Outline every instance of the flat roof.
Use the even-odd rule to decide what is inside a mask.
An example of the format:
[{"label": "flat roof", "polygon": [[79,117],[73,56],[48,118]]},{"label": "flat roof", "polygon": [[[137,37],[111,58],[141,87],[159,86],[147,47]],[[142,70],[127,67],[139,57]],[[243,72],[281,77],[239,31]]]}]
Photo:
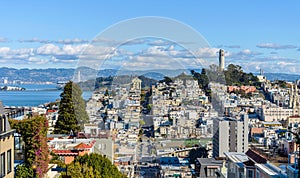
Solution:
[{"label": "flat roof", "polygon": [[223,163],[223,161],[221,160],[217,160],[213,158],[197,158],[197,161],[202,165],[222,165]]},{"label": "flat roof", "polygon": [[[241,163],[245,162],[249,160],[247,155],[245,153],[229,152],[224,152],[225,156],[229,158],[232,162],[237,163]],[[241,166],[241,164],[237,164],[240,166]]]},{"label": "flat roof", "polygon": [[278,121],[266,122],[268,121],[264,121],[261,123],[265,125],[268,124],[273,124],[280,125],[282,124]]},{"label": "flat roof", "polygon": [[255,166],[257,167],[269,175],[278,175],[279,170],[280,171],[278,167],[277,169],[274,165],[268,164],[256,164]]}]

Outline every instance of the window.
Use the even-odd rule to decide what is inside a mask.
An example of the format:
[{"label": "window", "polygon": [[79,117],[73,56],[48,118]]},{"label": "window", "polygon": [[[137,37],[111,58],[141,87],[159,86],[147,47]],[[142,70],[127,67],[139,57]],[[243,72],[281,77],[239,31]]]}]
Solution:
[{"label": "window", "polygon": [[0,165],[1,170],[0,173],[0,177],[4,177],[5,175],[5,153],[2,153],[0,159],[1,159],[0,163],[1,161],[1,167]]},{"label": "window", "polygon": [[91,129],[91,133],[92,135],[96,135],[97,133],[97,129]]},{"label": "window", "polygon": [[256,178],[260,178],[260,174],[258,170],[257,171]]},{"label": "window", "polygon": [[15,145],[15,150],[22,150],[22,142],[21,135],[16,133],[14,135],[14,140],[15,142],[14,147]]},{"label": "window", "polygon": [[249,170],[248,173],[248,178],[253,178],[254,177],[253,172],[253,170]]},{"label": "window", "polygon": [[217,175],[215,174],[217,170],[218,169],[212,168],[207,168],[207,177],[213,176]]},{"label": "window", "polygon": [[12,156],[11,158],[12,154],[11,156],[11,150],[8,150],[7,153],[7,173],[10,173],[12,170]]}]

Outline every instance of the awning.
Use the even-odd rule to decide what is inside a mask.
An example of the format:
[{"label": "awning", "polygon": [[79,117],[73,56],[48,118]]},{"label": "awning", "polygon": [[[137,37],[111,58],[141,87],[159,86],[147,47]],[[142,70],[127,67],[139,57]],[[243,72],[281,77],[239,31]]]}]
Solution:
[{"label": "awning", "polygon": [[207,168],[212,169],[216,169],[220,168],[220,166],[216,166],[210,165],[212,166],[207,166]]}]

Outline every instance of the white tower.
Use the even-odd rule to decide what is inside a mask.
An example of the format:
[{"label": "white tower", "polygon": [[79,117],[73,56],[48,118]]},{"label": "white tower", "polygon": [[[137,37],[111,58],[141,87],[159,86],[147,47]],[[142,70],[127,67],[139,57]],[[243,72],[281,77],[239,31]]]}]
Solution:
[{"label": "white tower", "polygon": [[221,49],[219,51],[219,68],[222,72],[224,70],[225,66],[225,56],[224,51],[225,50]]},{"label": "white tower", "polygon": [[81,78],[79,77],[81,77],[80,72],[79,70],[78,72],[78,77],[77,75],[78,82],[81,82]]},{"label": "white tower", "polygon": [[294,93],[293,86],[292,84],[289,92],[289,108],[293,108],[293,101]]}]

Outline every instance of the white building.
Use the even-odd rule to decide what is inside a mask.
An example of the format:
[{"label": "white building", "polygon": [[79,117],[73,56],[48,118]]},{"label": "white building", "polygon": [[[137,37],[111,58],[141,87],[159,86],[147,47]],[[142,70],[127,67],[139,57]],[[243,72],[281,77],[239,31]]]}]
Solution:
[{"label": "white building", "polygon": [[225,157],[224,152],[234,152],[243,153],[247,151],[248,149],[248,115],[244,115],[238,120],[234,118],[223,118],[217,117],[213,119],[213,157]]}]

